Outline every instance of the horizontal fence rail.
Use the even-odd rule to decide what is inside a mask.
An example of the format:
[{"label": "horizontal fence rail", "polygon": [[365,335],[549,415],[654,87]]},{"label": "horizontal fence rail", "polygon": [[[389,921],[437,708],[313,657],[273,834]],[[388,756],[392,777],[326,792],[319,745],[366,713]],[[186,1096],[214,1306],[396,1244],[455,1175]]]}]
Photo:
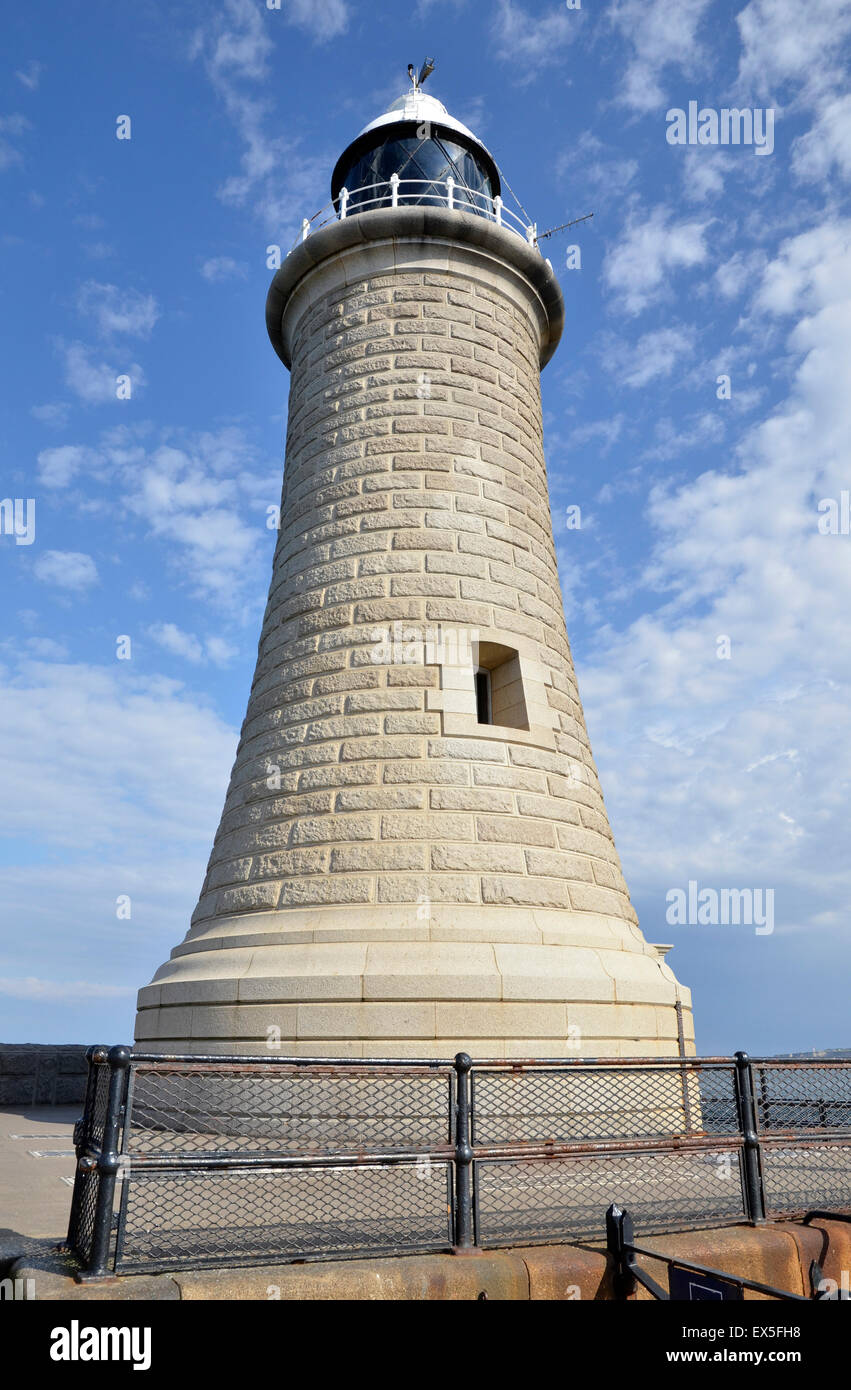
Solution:
[{"label": "horizontal fence rail", "polygon": [[350,190],[344,187],[333,201],[325,206],[311,218],[303,220],[301,233],[289,250],[294,249],[316,231],[354,214],[402,206],[431,206],[482,217],[522,237],[532,246],[538,246],[537,225],[525,221],[505,205],[499,195],[493,197],[473,189],[450,177],[445,180],[425,179],[403,179],[394,173],[389,179]]},{"label": "horizontal fence rail", "polygon": [[460,1053],[452,1060],[169,1056],[95,1047],[88,1050],[89,1074],[84,1113],[75,1130],[77,1167],[67,1239],[86,1279],[130,1272],[605,1239],[602,1214],[613,1202],[632,1213],[643,1234],[800,1215],[815,1207],[851,1211],[851,1062],[716,1058],[481,1061]]}]

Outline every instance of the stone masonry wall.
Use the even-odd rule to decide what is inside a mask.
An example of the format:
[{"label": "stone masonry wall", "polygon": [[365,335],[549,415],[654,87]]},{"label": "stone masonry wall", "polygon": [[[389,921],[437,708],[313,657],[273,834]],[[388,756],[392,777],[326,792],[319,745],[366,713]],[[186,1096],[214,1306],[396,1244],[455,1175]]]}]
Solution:
[{"label": "stone masonry wall", "polygon": [[6,1044],[0,1044],[0,1106],[35,1106],[72,1104],[84,1101],[88,1074],[86,1045]]},{"label": "stone masonry wall", "polygon": [[[402,904],[423,901],[573,909],[635,921],[593,765],[566,634],[554,550],[542,440],[538,330],[532,314],[500,291],[498,277],[398,271],[326,294],[311,304],[295,328],[282,522],[252,692],[227,799],[194,920],[317,904]],[[375,664],[376,632],[394,625],[425,630],[440,625],[515,635],[544,667],[552,747],[537,746],[534,737],[452,737],[443,732],[438,665]]]}]

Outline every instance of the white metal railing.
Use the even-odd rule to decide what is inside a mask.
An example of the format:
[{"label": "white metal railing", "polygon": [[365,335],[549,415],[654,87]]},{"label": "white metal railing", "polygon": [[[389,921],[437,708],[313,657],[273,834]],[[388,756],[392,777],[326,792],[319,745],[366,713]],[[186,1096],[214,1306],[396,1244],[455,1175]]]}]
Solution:
[{"label": "white metal railing", "polygon": [[433,179],[401,179],[395,172],[388,180],[352,189],[342,188],[336,199],[324,207],[311,218],[303,220],[301,234],[292,245],[292,250],[316,231],[348,216],[383,207],[395,208],[404,205],[442,206],[454,211],[467,212],[488,219],[525,239],[529,245],[537,247],[537,224],[528,224],[504,204],[499,194],[493,198],[457,182],[450,176],[445,181]]}]

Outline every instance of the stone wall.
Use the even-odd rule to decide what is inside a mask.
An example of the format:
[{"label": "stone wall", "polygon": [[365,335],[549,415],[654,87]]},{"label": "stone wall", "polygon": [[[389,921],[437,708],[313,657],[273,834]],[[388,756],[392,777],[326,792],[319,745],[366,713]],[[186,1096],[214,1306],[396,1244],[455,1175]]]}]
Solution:
[{"label": "stone wall", "polygon": [[[564,626],[542,447],[537,328],[528,315],[490,282],[435,273],[396,272],[323,295],[302,318],[295,333],[282,525],[249,708],[196,922],[237,912],[326,904],[446,902],[596,911],[635,922],[594,768]],[[474,723],[472,672],[465,691],[441,689],[441,665],[399,660],[417,645],[404,637],[440,628],[519,645],[537,692],[526,736]],[[393,641],[399,650],[377,660],[383,632]]]},{"label": "stone wall", "polygon": [[0,1106],[38,1106],[80,1103],[84,1100],[88,1070],[85,1045],[0,1044]]}]

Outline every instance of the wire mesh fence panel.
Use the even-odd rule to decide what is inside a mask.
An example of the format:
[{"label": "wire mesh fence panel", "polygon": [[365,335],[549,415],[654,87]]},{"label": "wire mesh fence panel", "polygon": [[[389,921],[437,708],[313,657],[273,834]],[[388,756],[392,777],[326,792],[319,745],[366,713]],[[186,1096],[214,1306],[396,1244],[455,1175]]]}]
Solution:
[{"label": "wire mesh fence panel", "polygon": [[106,1062],[100,1063],[90,1062],[90,1071],[84,1110],[77,1139],[80,1150],[95,1151],[102,1146],[106,1118],[110,1076],[110,1067]]},{"label": "wire mesh fence panel", "polygon": [[753,1062],[754,1090],[759,1127],[762,1131],[781,1130],[837,1129],[851,1131],[851,1064],[790,1064]]},{"label": "wire mesh fence panel", "polygon": [[472,1142],[481,1146],[523,1143],[559,1143],[656,1138],[676,1134],[737,1132],[734,1067],[703,1068],[687,1063],[681,1066],[620,1068],[607,1066],[529,1067],[514,1070],[474,1068],[471,1074]]},{"label": "wire mesh fence panel", "polygon": [[851,1210],[851,1145],[829,1141],[819,1144],[798,1143],[785,1145],[768,1142],[762,1145],[762,1167],[766,1214],[775,1216],[822,1208],[846,1211]]},{"label": "wire mesh fence panel", "polygon": [[78,1171],[75,1178],[74,1211],[72,1228],[69,1232],[69,1244],[84,1266],[88,1263],[91,1253],[95,1222],[95,1214],[100,1182],[100,1175],[96,1167],[84,1172]]},{"label": "wire mesh fence panel", "polygon": [[[99,1278],[108,1270],[161,1269],[442,1249],[469,1240],[468,1134],[454,1113],[470,1114],[475,1238],[486,1246],[602,1239],[603,1214],[612,1202],[632,1212],[641,1232],[672,1231],[755,1218],[782,1216],[818,1207],[851,1211],[851,1064],[703,1059],[485,1063],[470,1062],[361,1061],[133,1056],[121,1048],[93,1050],[84,1115],[74,1134],[78,1159],[68,1239],[88,1272]],[[742,1147],[751,1127],[751,1088],[760,1136],[761,1161],[745,1168]],[[118,1217],[112,1211],[116,1145],[121,1150]]]},{"label": "wire mesh fence panel", "polygon": [[604,1212],[612,1202],[631,1211],[638,1231],[648,1233],[711,1225],[743,1218],[743,1203],[739,1148],[723,1153],[717,1150],[618,1154],[601,1152],[590,1155],[514,1160],[478,1160],[475,1165],[477,1243],[484,1246],[532,1243],[556,1243],[588,1238],[605,1239]]},{"label": "wire mesh fence panel", "polygon": [[110,1066],[90,1060],[83,1114],[75,1126],[74,1136],[77,1161],[68,1231],[68,1244],[85,1264],[91,1253],[96,1201],[99,1188],[99,1174],[97,1169],[80,1169],[79,1162],[84,1155],[94,1158],[102,1146],[106,1119],[110,1072]]},{"label": "wire mesh fence panel", "polygon": [[132,1101],[126,1129],[125,1150],[129,1154],[156,1153],[286,1152],[310,1154],[323,1152],[429,1150],[453,1141],[452,1072],[382,1071],[364,1074],[353,1070],[324,1073],[300,1069],[198,1068],[150,1069],[134,1066]]},{"label": "wire mesh fence panel", "polygon": [[452,1242],[451,1162],[423,1162],[402,1164],[224,1170],[132,1171],[124,1181],[116,1263],[117,1270],[169,1269],[217,1264],[246,1264],[273,1260],[324,1258],[394,1251],[405,1252],[446,1249]]}]

